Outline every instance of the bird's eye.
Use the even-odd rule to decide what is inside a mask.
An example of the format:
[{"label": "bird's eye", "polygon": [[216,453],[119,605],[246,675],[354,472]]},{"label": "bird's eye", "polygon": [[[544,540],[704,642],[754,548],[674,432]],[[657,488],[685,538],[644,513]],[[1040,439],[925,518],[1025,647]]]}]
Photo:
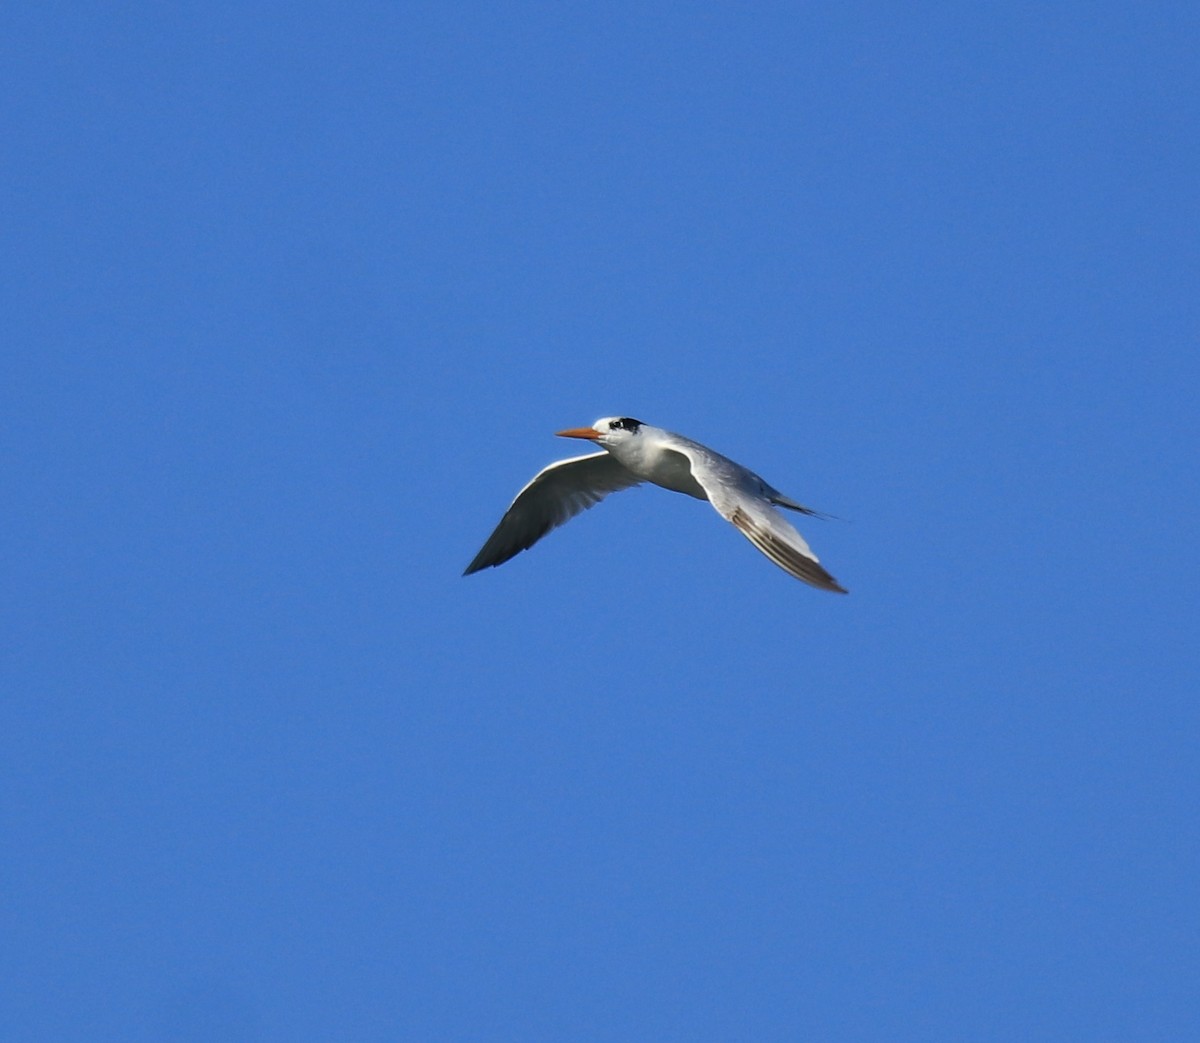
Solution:
[{"label": "bird's eye", "polygon": [[631,418],[619,418],[611,423],[610,428],[615,429],[627,430],[634,434],[641,425],[640,422]]}]

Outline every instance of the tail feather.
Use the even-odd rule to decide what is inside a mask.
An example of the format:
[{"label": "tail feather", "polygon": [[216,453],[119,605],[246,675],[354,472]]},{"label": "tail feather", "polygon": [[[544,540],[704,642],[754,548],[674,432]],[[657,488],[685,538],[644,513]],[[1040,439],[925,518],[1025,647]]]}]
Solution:
[{"label": "tail feather", "polygon": [[776,491],[772,491],[769,496],[770,502],[774,505],[798,512],[805,515],[825,520],[843,520],[836,516],[813,509],[803,505]]}]

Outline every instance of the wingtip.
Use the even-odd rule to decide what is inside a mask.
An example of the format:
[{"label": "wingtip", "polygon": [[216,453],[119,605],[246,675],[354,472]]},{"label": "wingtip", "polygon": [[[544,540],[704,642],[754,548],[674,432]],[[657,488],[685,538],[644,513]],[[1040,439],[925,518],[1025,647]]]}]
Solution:
[{"label": "wingtip", "polygon": [[729,521],[745,535],[756,548],[791,576],[818,589],[843,594],[848,593],[818,561],[811,553],[797,532],[795,536],[804,549],[800,550],[757,522],[740,507],[736,507],[728,517]]},{"label": "wingtip", "polygon": [[812,578],[797,576],[818,589],[845,595],[849,593],[848,589],[843,587],[826,571],[817,565]]}]

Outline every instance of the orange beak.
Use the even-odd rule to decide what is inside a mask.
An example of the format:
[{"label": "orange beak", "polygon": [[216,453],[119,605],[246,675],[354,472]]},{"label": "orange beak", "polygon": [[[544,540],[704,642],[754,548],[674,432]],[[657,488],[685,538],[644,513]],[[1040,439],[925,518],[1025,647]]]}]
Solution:
[{"label": "orange beak", "polygon": [[591,427],[584,427],[564,430],[556,432],[556,436],[593,440],[600,437],[602,434]]}]

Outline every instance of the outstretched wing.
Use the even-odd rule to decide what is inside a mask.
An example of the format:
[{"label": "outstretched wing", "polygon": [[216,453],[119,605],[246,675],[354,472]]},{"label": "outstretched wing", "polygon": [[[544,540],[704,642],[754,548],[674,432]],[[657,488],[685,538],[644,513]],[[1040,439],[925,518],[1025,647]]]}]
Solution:
[{"label": "outstretched wing", "polygon": [[[758,477],[740,465],[696,443],[680,439],[685,443],[676,450],[689,461],[692,475],[704,491],[713,507],[739,530],[753,545],[773,562],[794,577],[821,589],[841,593],[848,593],[821,565],[805,540],[760,492],[764,484]],[[814,513],[778,493],[779,504],[808,513]]]},{"label": "outstretched wing", "polygon": [[725,515],[761,552],[794,577],[821,589],[841,593],[848,593],[821,565],[801,535],[772,508],[761,501],[750,501],[736,505],[730,513]]},{"label": "outstretched wing", "polygon": [[500,565],[534,544],[550,531],[598,503],[609,494],[638,485],[642,481],[606,451],[554,462],[536,475],[519,493],[492,534],[462,575],[468,575],[486,568]]}]

